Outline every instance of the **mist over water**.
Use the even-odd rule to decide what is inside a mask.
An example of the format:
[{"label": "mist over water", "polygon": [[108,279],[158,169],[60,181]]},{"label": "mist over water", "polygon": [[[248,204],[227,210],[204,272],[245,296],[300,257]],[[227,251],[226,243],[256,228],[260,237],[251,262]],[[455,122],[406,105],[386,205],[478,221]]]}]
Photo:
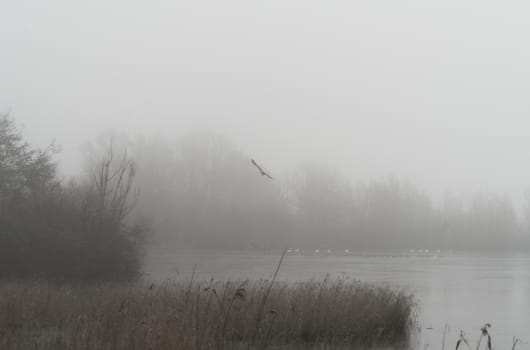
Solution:
[{"label": "mist over water", "polygon": [[289,251],[279,276],[290,283],[330,274],[410,290],[418,299],[423,346],[439,346],[445,323],[450,324],[453,340],[463,328],[473,340],[481,325],[490,321],[497,349],[511,344],[511,336],[528,337],[530,297],[530,160],[529,114],[530,48],[525,43],[530,33],[529,4],[522,1],[449,0],[441,2],[379,0],[366,2],[296,0],[246,1],[109,1],[25,0],[0,3],[0,254],[0,278],[47,276],[66,280],[163,279],[177,271],[186,276],[195,265],[200,277],[269,278],[282,249]]}]

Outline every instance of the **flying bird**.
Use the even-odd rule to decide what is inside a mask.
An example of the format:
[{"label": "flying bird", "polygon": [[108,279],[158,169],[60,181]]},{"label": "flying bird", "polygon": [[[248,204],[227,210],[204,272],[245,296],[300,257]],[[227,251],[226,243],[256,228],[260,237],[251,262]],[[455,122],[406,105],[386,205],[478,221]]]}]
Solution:
[{"label": "flying bird", "polygon": [[273,177],[263,170],[254,160],[255,159],[251,159],[252,164],[258,169],[261,175],[270,178],[268,179],[273,179]]}]

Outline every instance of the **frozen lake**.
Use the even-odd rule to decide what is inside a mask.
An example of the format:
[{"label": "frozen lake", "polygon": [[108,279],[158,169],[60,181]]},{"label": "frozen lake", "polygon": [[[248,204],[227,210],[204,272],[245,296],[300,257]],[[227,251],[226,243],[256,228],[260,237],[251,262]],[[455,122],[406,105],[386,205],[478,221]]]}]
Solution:
[{"label": "frozen lake", "polygon": [[[530,342],[530,255],[502,256],[468,256],[456,255],[428,257],[398,255],[310,256],[290,255],[286,257],[279,274],[279,280],[298,281],[313,278],[323,278],[328,274],[332,277],[345,275],[358,280],[395,286],[415,294],[419,303],[419,320],[422,327],[421,340],[421,350],[426,347],[441,349],[444,326],[449,324],[449,332],[446,338],[446,349],[454,348],[460,330],[464,330],[473,349],[479,336],[479,329],[486,323],[492,323],[491,331],[494,349],[511,349],[513,335]],[[239,279],[271,278],[280,255],[247,253],[222,253],[198,252],[196,253],[152,254],[148,257],[145,270],[148,278],[159,279],[174,275],[177,269],[181,277],[190,277],[194,266],[198,278]],[[530,344],[521,344],[517,349],[530,349]]]}]

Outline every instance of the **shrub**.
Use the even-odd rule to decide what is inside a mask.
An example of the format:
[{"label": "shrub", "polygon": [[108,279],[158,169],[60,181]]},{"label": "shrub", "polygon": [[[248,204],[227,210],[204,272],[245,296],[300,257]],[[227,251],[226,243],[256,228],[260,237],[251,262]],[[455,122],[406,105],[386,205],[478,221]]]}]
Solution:
[{"label": "shrub", "polygon": [[83,181],[63,184],[58,178],[53,157],[58,149],[53,145],[44,150],[33,148],[23,140],[20,132],[8,116],[0,116],[0,279],[26,279],[30,278],[85,282],[132,279],[139,275],[142,237],[145,231],[140,224],[128,224],[127,217],[134,203],[132,194],[135,165],[125,154],[117,161],[111,148]]}]

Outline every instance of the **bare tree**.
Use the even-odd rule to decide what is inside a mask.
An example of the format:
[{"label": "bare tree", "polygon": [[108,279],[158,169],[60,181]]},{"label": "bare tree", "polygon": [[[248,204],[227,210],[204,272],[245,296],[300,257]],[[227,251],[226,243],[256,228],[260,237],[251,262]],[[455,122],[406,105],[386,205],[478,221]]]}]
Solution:
[{"label": "bare tree", "polygon": [[101,223],[106,220],[116,228],[124,224],[127,217],[136,204],[138,196],[138,191],[133,191],[133,184],[137,169],[134,161],[128,156],[126,151],[116,160],[113,147],[112,142],[107,152],[96,165],[90,177],[91,185],[94,191],[95,197],[95,208],[97,216]]}]

